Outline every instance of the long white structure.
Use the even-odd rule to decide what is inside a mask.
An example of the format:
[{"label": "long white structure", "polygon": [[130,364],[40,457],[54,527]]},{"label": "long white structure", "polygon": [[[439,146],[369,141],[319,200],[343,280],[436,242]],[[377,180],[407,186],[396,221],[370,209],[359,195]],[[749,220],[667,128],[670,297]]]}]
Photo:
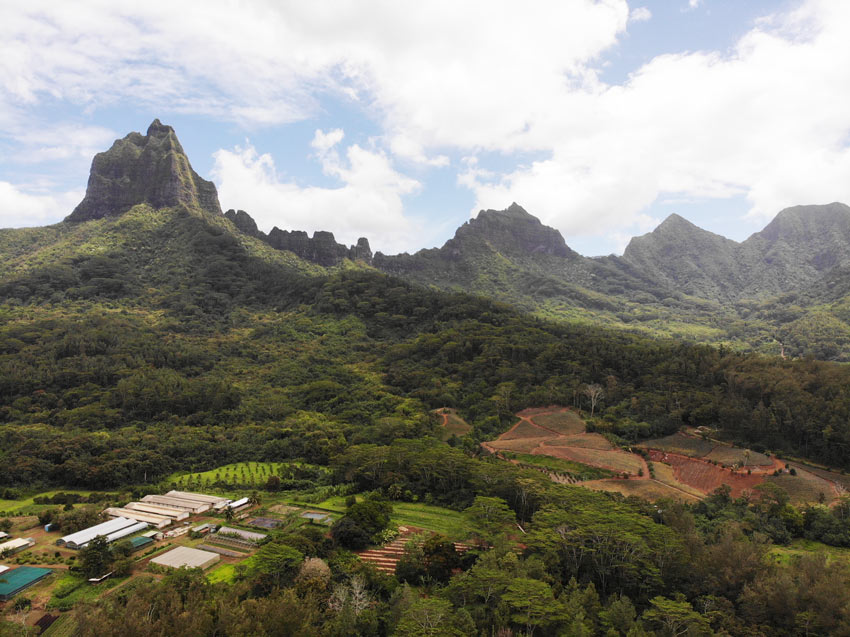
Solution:
[{"label": "long white structure", "polygon": [[177,509],[173,507],[168,507],[164,505],[159,505],[147,502],[129,502],[124,508],[147,513],[152,513],[158,515],[169,517],[177,521],[184,520],[190,516],[190,512],[185,510]]},{"label": "long white structure", "polygon": [[57,540],[56,544],[61,546],[65,545],[71,548],[79,548],[92,540],[99,535],[108,536],[109,534],[124,528],[134,525],[137,521],[123,517],[116,517],[116,518],[74,533],[65,536]]},{"label": "long white structure", "polygon": [[227,503],[226,507],[234,511],[236,511],[242,508],[247,506],[249,503],[249,498],[245,497],[238,500]]},{"label": "long white structure", "polygon": [[142,498],[142,502],[164,505],[165,506],[188,511],[194,514],[202,513],[210,510],[211,506],[209,503],[205,503],[193,500],[189,500],[181,498],[159,495],[147,495]]},{"label": "long white structure", "polygon": [[110,507],[105,510],[106,514],[116,517],[120,517],[127,518],[136,522],[146,522],[157,528],[163,528],[170,525],[173,521],[170,517],[136,511],[130,509]]},{"label": "long white structure", "polygon": [[18,539],[13,539],[0,544],[0,555],[5,553],[14,554],[35,545],[35,541],[31,538],[16,538]]},{"label": "long white structure", "polygon": [[172,490],[165,494],[165,496],[208,503],[214,510],[222,510],[230,501],[230,499],[223,497],[197,493]]},{"label": "long white structure", "polygon": [[136,524],[114,532],[106,536],[107,542],[112,542],[134,534],[135,533],[148,529],[149,525],[147,522],[137,522]]},{"label": "long white structure", "polygon": [[151,560],[152,563],[171,568],[181,568],[181,567],[206,569],[220,560],[220,556],[215,553],[183,546],[180,546]]}]

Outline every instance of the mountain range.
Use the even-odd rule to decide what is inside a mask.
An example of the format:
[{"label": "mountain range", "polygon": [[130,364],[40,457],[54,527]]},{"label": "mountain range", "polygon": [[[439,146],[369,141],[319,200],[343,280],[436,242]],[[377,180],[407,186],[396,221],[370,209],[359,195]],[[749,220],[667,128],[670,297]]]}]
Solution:
[{"label": "mountain range", "polygon": [[[458,228],[454,236],[441,247],[400,255],[373,254],[367,237],[348,247],[337,242],[331,232],[315,232],[312,237],[297,229],[262,232],[247,211],[221,210],[214,184],[201,178],[193,169],[173,129],[155,120],[144,135],[131,133],[94,158],[85,197],[64,222],[43,228],[0,231],[0,275],[8,280],[2,287],[24,297],[21,275],[62,279],[60,262],[92,258],[84,239],[102,231],[98,243],[109,235],[115,249],[122,241],[118,226],[159,226],[163,245],[141,248],[175,256],[167,269],[135,272],[140,288],[148,276],[172,276],[186,237],[175,239],[174,228],[186,223],[187,211],[201,211],[213,225],[253,253],[303,272],[351,268],[372,269],[433,289],[476,294],[505,302],[542,318],[597,324],[659,336],[668,336],[769,353],[850,361],[850,207],[840,204],[797,206],[783,210],[761,231],[739,243],[704,230],[674,213],[650,233],[632,239],[622,256],[585,257],[570,249],[561,235],[515,203],[504,210],[484,210]],[[181,218],[169,231],[161,224],[164,209]]]}]

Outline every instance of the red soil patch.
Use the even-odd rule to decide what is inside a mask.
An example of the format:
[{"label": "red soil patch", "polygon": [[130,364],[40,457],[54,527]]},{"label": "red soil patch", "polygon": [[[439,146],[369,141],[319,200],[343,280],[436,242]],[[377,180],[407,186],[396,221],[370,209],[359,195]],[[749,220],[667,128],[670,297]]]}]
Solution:
[{"label": "red soil patch", "polygon": [[709,462],[681,455],[654,450],[650,450],[650,459],[656,462],[664,462],[672,467],[675,478],[681,482],[696,489],[705,494],[709,494],[724,484],[731,487],[731,497],[739,497],[745,490],[751,490],[756,486],[764,481],[764,472],[750,474],[724,469]]}]

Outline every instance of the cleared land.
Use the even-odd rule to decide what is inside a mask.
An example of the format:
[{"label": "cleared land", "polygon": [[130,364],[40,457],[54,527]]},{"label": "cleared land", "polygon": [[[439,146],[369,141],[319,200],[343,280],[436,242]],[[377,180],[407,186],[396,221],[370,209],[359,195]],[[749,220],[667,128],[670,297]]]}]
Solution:
[{"label": "cleared land", "polygon": [[550,438],[554,436],[553,432],[538,426],[529,421],[522,420],[510,430],[501,436],[499,440],[509,440],[533,438]]},{"label": "cleared land", "polygon": [[713,460],[728,465],[738,464],[740,466],[756,467],[759,466],[773,466],[773,460],[760,452],[749,451],[736,447],[730,447],[719,445],[703,458]]},{"label": "cleared land", "polygon": [[697,489],[680,481],[675,477],[673,469],[670,465],[659,462],[651,462],[655,480],[669,486],[682,491],[697,498],[701,498],[704,494]]},{"label": "cleared land", "polygon": [[680,501],[696,502],[699,498],[654,480],[639,480],[607,479],[585,482],[581,485],[594,490],[619,493],[625,496],[634,496],[653,501],[663,498],[668,498]]},{"label": "cleared land", "polygon": [[676,480],[695,489],[704,494],[709,494],[725,483],[731,488],[733,497],[738,497],[746,490],[751,490],[765,479],[763,475],[740,473],[717,466],[707,461],[673,453],[665,453],[658,451],[650,451],[650,457],[655,462],[663,462],[671,466]]},{"label": "cleared land", "polygon": [[542,446],[550,446],[548,445],[578,447],[592,449],[609,450],[614,448],[612,444],[601,434],[593,433],[581,433],[552,439],[544,442]]},{"label": "cleared land", "polygon": [[646,441],[641,446],[652,449],[657,449],[668,452],[687,456],[702,457],[706,455],[712,451],[716,445],[710,441],[697,438],[679,433],[676,433],[665,437]]},{"label": "cleared land", "polygon": [[465,420],[458,415],[454,409],[448,408],[436,409],[434,413],[442,418],[442,435],[443,439],[447,440],[453,435],[458,437],[462,437],[470,432],[472,428]]},{"label": "cleared land", "polygon": [[636,475],[642,470],[645,474],[644,461],[639,456],[622,451],[612,450],[590,449],[579,447],[555,446],[547,445],[532,451],[532,455],[547,455],[613,471],[619,473],[625,472]]},{"label": "cleared land", "polygon": [[784,473],[777,476],[770,475],[765,477],[765,481],[778,485],[787,491],[792,502],[797,504],[809,502],[817,502],[822,494],[826,502],[831,502],[836,496],[832,484],[807,470],[796,468],[797,476]]},{"label": "cleared land", "polygon": [[585,424],[582,420],[575,412],[567,410],[562,410],[551,413],[542,413],[534,415],[529,418],[535,425],[546,428],[562,435],[567,435],[585,433]]}]

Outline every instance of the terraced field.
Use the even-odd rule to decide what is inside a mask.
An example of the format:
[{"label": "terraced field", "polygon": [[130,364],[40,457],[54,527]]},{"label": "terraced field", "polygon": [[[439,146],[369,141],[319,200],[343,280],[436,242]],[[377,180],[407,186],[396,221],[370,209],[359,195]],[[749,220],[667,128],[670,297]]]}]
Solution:
[{"label": "terraced field", "polygon": [[519,421],[508,431],[495,440],[483,443],[483,447],[492,453],[510,453],[553,458],[577,464],[578,468],[586,466],[586,470],[570,471],[576,475],[593,475],[591,469],[600,469],[617,473],[626,473],[636,477],[645,477],[648,467],[640,456],[617,449],[602,435],[587,432],[585,424],[575,412],[563,407],[530,408],[517,414]]},{"label": "terraced field", "polygon": [[773,465],[773,460],[761,453],[724,444],[677,432],[669,436],[644,442],[640,446],[649,449],[654,449],[696,458],[702,458],[728,465],[738,464],[742,466],[753,467],[768,467]]},{"label": "terraced field", "polygon": [[826,502],[830,502],[838,496],[832,484],[823,478],[801,468],[796,468],[796,476],[786,473],[776,476],[772,475],[765,477],[765,481],[779,486],[787,491],[793,503],[798,504],[809,502],[818,502],[822,493]]}]

